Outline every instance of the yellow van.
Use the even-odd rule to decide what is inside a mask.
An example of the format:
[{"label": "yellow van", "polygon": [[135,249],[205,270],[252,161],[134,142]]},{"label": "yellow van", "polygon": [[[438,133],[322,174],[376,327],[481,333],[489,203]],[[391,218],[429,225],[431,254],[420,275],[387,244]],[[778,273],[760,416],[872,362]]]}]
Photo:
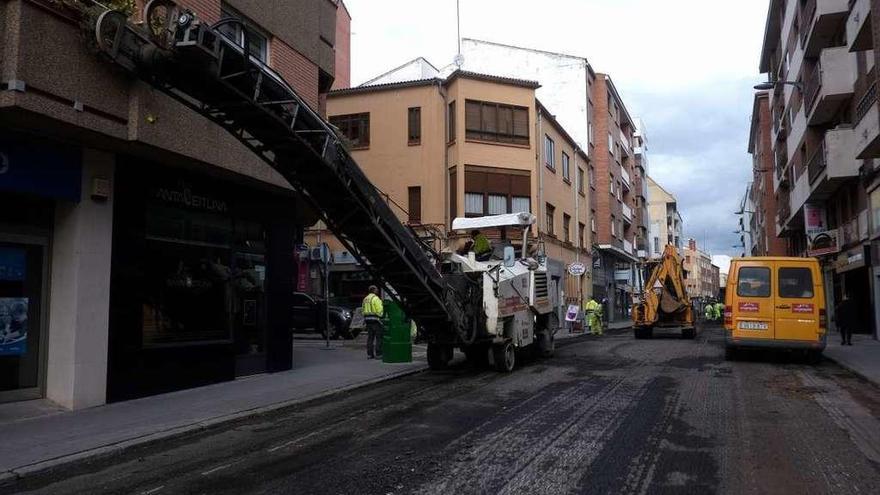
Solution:
[{"label": "yellow van", "polygon": [[726,291],[724,321],[727,359],[733,358],[739,348],[767,347],[805,350],[813,360],[818,360],[827,343],[825,296],[822,274],[818,261],[814,258],[776,257],[748,257],[732,259],[730,267]]}]

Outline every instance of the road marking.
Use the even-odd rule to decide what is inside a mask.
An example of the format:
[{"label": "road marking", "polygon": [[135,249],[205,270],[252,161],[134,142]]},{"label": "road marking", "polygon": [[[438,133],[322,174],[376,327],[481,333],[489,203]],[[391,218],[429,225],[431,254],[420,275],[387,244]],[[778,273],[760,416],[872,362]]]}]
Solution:
[{"label": "road marking", "polygon": [[158,487],[142,492],[141,491],[141,495],[150,495],[158,492],[164,488],[164,485]]},{"label": "road marking", "polygon": [[209,475],[218,471],[226,469],[232,466],[241,462],[242,462],[242,460],[238,460],[233,462],[217,466],[201,473],[204,476]]},{"label": "road marking", "polygon": [[322,429],[301,437],[288,441],[284,443],[271,448],[266,451],[271,453],[297,443],[301,441],[305,440],[322,432],[325,429]]}]

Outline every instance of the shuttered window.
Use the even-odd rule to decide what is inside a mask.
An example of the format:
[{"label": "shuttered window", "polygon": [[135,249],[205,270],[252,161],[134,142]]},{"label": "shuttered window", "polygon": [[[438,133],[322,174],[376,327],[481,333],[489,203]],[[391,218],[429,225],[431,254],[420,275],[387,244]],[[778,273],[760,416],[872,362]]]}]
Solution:
[{"label": "shuttered window", "polygon": [[466,100],[465,106],[466,128],[466,139],[523,145],[529,145],[528,107],[523,107],[496,103],[471,100]]},{"label": "shuttered window", "polygon": [[563,238],[564,242],[571,242],[570,231],[571,217],[567,214],[563,214]]},{"label": "shuttered window", "polygon": [[530,212],[530,197],[523,197],[515,196],[511,198],[511,213]]},{"label": "shuttered window", "polygon": [[448,104],[448,142],[452,142],[455,141],[455,137],[456,127],[455,125],[456,121],[456,110],[455,101]]},{"label": "shuttered window", "polygon": [[480,216],[486,214],[492,215],[512,212],[516,213],[530,210],[530,177],[527,171],[512,172],[508,170],[488,167],[466,166],[465,175],[465,192],[466,216]]},{"label": "shuttered window", "polygon": [[410,224],[421,224],[421,187],[418,186],[408,187],[408,219]]},{"label": "shuttered window", "polygon": [[421,111],[420,107],[413,107],[408,109],[408,144],[412,145],[416,145],[420,144],[421,136]]},{"label": "shuttered window", "polygon": [[555,234],[554,222],[555,214],[555,208],[552,204],[548,203],[544,206],[546,206],[545,217],[545,227],[548,235],[554,236]]},{"label": "shuttered window", "polygon": [[330,123],[339,129],[342,134],[348,139],[353,149],[368,148],[370,143],[370,113],[361,113],[356,114],[338,115],[329,117]]}]

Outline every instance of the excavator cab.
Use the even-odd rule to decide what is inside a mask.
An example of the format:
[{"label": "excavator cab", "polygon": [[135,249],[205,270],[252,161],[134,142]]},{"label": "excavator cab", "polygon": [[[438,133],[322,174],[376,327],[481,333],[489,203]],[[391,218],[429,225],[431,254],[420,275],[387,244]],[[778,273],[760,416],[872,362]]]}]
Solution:
[{"label": "excavator cab", "polygon": [[660,259],[646,262],[642,265],[644,281],[638,297],[638,301],[634,306],[632,312],[634,334],[637,339],[652,337],[654,329],[680,330],[683,338],[693,339],[695,335],[694,313],[685,288],[685,271],[682,266],[682,261],[674,246],[667,245]]}]

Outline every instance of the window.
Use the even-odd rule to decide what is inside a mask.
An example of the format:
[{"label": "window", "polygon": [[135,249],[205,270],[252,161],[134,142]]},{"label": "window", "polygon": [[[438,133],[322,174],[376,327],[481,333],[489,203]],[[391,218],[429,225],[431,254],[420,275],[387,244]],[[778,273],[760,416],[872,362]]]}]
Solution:
[{"label": "window", "polygon": [[586,227],[584,223],[579,223],[578,226],[578,247],[583,247],[586,245],[585,240],[585,231]]},{"label": "window", "polygon": [[596,184],[595,180],[595,172],[594,168],[590,165],[589,172],[589,182],[591,187],[594,188]]},{"label": "window", "polygon": [[614,176],[612,175],[610,175],[609,183],[610,185],[610,193],[613,197],[615,194],[615,185]]},{"label": "window", "polygon": [[465,193],[465,213],[473,215],[482,215],[484,210],[483,209],[483,194],[477,193]]},{"label": "window", "polygon": [[870,193],[870,207],[872,214],[872,228],[871,232],[874,234],[880,234],[880,188],[877,188]]},{"label": "window", "polygon": [[737,295],[741,297],[769,297],[771,292],[770,285],[770,269],[766,267],[744,267],[739,269],[739,277],[737,287]]},{"label": "window", "polygon": [[597,230],[596,227],[596,215],[595,210],[591,210],[590,222],[591,224],[591,231],[595,234]]},{"label": "window", "polygon": [[530,197],[513,196],[511,202],[511,213],[530,212]]},{"label": "window", "polygon": [[456,123],[456,112],[455,101],[451,101],[448,106],[448,142],[452,142],[455,141]]},{"label": "window", "polygon": [[421,187],[419,186],[408,187],[408,215],[409,223],[416,224],[421,224]]},{"label": "window", "polygon": [[563,152],[561,156],[562,156],[562,171],[563,179],[570,183],[571,180],[570,175],[570,159],[567,154]]},{"label": "window", "polygon": [[617,236],[617,223],[616,219],[614,215],[612,215],[611,218],[611,232],[612,236]]},{"label": "window", "polygon": [[261,30],[237,13],[224,7],[221,13],[221,19],[227,19],[232,18],[241,20],[244,25],[237,23],[231,23],[222,25],[219,29],[226,37],[235,42],[240,46],[244,47],[245,39],[246,35],[250,54],[264,63],[268,63],[269,47],[268,36],[264,34]]},{"label": "window", "polygon": [[408,109],[408,145],[416,145],[420,144],[421,136],[421,111],[420,107],[413,107]]},{"label": "window", "polygon": [[563,214],[563,238],[564,242],[571,242],[570,231],[571,216],[567,214]]},{"label": "window", "polygon": [[522,145],[529,145],[529,127],[528,108],[503,104],[470,100],[466,100],[466,139]]},{"label": "window", "polygon": [[618,182],[616,191],[617,193],[617,199],[622,201],[622,186],[621,182]]},{"label": "window", "polygon": [[615,143],[614,142],[613,137],[609,132],[608,137],[608,148],[609,152],[613,157],[614,155],[614,147]]},{"label": "window", "polygon": [[809,268],[797,267],[791,267],[789,268],[780,268],[778,272],[779,297],[788,298],[812,298],[814,294],[813,289],[812,273]]},{"label": "window", "polygon": [[370,143],[370,113],[360,113],[358,114],[352,114],[332,116],[329,119],[330,123],[339,129],[342,134],[350,141],[352,148],[357,149],[368,148]]},{"label": "window", "polygon": [[488,197],[488,214],[491,215],[503,214],[508,213],[507,208],[507,197],[503,195],[489,194]]},{"label": "window", "polygon": [[584,172],[582,168],[578,166],[577,175],[577,182],[578,190],[580,193],[584,193]]},{"label": "window", "polygon": [[659,254],[660,252],[660,248],[659,239],[660,238],[655,236],[653,239],[653,246],[654,246],[653,250],[655,254]]},{"label": "window", "polygon": [[[593,145],[593,125],[591,121],[588,125],[588,141],[590,145]],[[591,105],[590,103],[590,108],[592,109],[592,103]],[[591,109],[591,114],[592,116],[592,111]]]},{"label": "window", "polygon": [[544,147],[545,163],[547,167],[551,170],[555,171],[555,143],[550,137],[545,135],[545,143]]},{"label": "window", "polygon": [[549,203],[546,204],[545,221],[545,226],[546,230],[549,235],[553,236],[555,235],[554,222],[555,211],[555,207]]}]

